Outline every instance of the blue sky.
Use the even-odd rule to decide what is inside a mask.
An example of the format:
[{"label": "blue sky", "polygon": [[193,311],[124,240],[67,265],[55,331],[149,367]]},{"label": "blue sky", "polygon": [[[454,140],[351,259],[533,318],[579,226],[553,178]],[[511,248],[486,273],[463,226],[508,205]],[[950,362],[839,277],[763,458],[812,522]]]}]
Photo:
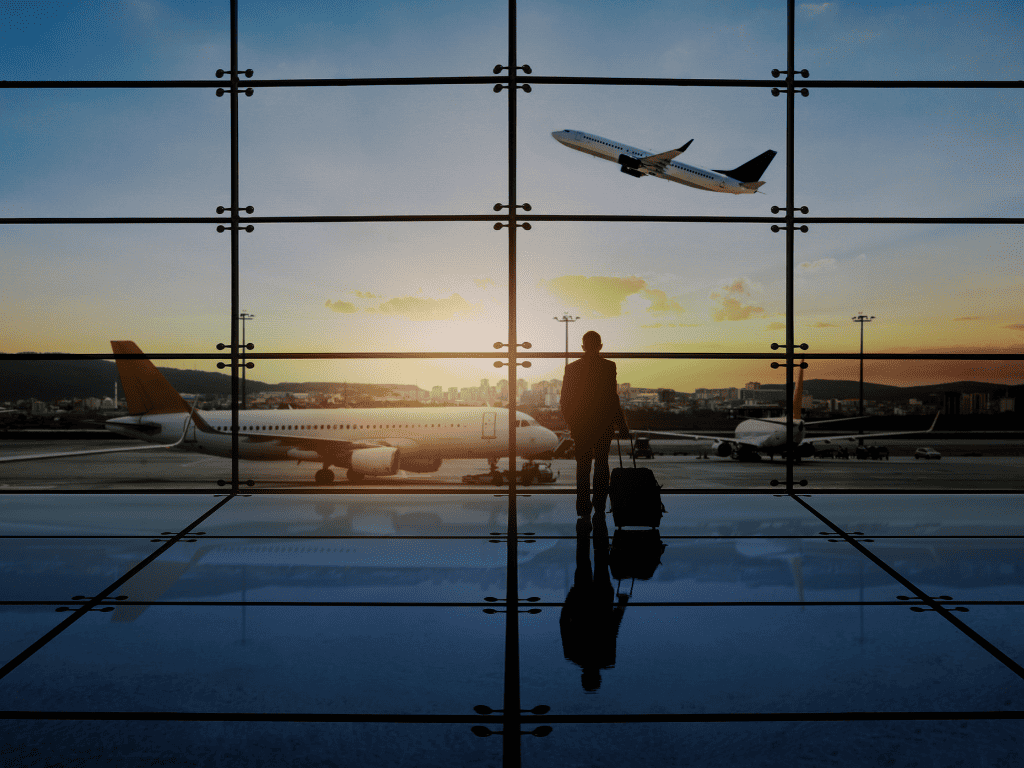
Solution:
[{"label": "blue sky", "polygon": [[[703,215],[764,215],[785,201],[785,105],[765,89],[539,86],[519,99],[518,190],[536,213]],[[261,214],[487,213],[507,196],[506,99],[484,85],[262,90],[241,102],[241,201]],[[486,351],[506,333],[508,240],[485,224],[260,225],[242,239],[242,309],[258,316],[249,330],[260,351]],[[563,327],[551,318],[567,310],[584,318],[572,330],[598,329],[610,350],[760,352],[784,338],[784,239],[763,225],[540,224],[519,236],[519,337],[549,352],[563,349]],[[0,216],[210,215],[227,202],[228,101],[206,90],[24,90],[0,94]],[[1021,217],[1021,91],[817,90],[797,102],[796,199],[815,215]],[[112,338],[132,338],[150,352],[209,352],[227,336],[228,239],[210,226],[4,227],[0,232],[5,337],[0,351],[107,352]],[[858,312],[877,315],[868,332],[868,351],[1024,350],[1020,227],[815,225],[797,237],[797,338],[820,352],[856,352]],[[785,2],[530,2],[519,2],[519,58],[539,75],[764,78],[785,64]],[[486,75],[507,57],[507,6],[503,2],[261,3],[240,0],[240,65],[262,78]],[[0,68],[4,79],[206,79],[229,62],[227,2],[4,3]],[[1022,17],[1016,3],[827,2],[797,4],[797,63],[821,79],[1022,79]],[[765,175],[764,195],[719,195],[618,173],[616,166],[558,146],[550,132],[574,127],[657,152],[693,139],[686,161],[708,168],[731,168],[770,148],[781,152]],[[379,380],[462,386],[501,375],[486,363],[261,363],[257,378]],[[726,386],[774,376],[763,364],[622,363],[620,369],[637,386]],[[903,384],[973,377],[1020,382],[1019,365],[979,368],[920,364],[892,366],[874,379]],[[856,377],[855,368],[821,363],[818,377]],[[538,360],[530,377],[558,376],[561,366]]]}]

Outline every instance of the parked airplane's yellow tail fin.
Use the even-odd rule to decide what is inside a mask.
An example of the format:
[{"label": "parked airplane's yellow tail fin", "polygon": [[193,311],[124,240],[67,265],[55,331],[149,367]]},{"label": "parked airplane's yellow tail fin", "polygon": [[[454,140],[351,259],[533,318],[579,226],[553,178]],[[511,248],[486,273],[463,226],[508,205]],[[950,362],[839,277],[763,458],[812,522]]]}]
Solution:
[{"label": "parked airplane's yellow tail fin", "polygon": [[[137,360],[117,360],[116,363],[122,386],[128,405],[130,415],[150,415],[174,413],[189,413],[190,409],[181,396],[158,370],[150,360],[139,359]],[[114,354],[143,354],[141,349],[132,341],[110,341]]]},{"label": "parked airplane's yellow tail fin", "polygon": [[793,417],[794,421],[800,420],[802,417],[803,383],[804,375],[803,360],[801,360],[801,367],[800,367],[794,391],[793,410]]}]

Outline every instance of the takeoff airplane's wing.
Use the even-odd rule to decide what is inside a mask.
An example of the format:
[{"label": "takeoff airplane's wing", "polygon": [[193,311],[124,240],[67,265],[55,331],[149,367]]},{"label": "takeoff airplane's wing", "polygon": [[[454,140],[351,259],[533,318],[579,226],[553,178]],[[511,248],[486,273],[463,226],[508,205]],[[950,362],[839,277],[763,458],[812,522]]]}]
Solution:
[{"label": "takeoff airplane's wing", "polygon": [[692,139],[679,148],[671,150],[655,155],[650,155],[639,159],[641,165],[646,168],[661,173],[664,169],[673,159],[686,150],[693,140]]},{"label": "takeoff airplane's wing", "polygon": [[839,435],[833,435],[818,437],[805,437],[801,444],[806,444],[823,443],[827,444],[834,441],[849,441],[870,438],[924,434],[934,431],[936,425],[940,414],[936,413],[935,419],[927,430],[885,432]]}]

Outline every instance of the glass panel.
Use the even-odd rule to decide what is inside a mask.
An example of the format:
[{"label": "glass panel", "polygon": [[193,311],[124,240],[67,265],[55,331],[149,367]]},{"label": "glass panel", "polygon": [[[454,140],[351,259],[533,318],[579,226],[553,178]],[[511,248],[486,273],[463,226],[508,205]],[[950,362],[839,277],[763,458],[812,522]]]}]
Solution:
[{"label": "glass panel", "polygon": [[291,6],[261,0],[239,4],[240,37],[244,46],[239,65],[256,69],[256,78],[358,78],[468,76],[489,76],[494,64],[506,63],[508,5],[498,0],[446,2],[442,4],[404,4],[376,8],[357,4],[322,5],[302,4]]},{"label": "glass panel", "polygon": [[10,79],[24,80],[169,79],[212,79],[216,69],[229,67],[229,4],[221,2],[213,3],[175,0],[158,4],[132,3],[123,6],[107,3],[46,3],[12,4],[7,12],[5,45],[0,53],[0,66]]},{"label": "glass panel", "polygon": [[37,494],[0,494],[0,530],[3,536],[152,536],[168,531],[180,531],[208,511],[220,499],[204,496],[146,495],[142,492],[126,495],[81,494],[72,497]]},{"label": "glass panel", "polygon": [[[580,353],[582,333],[592,329],[602,335],[603,354],[613,357],[615,352],[771,353],[771,342],[784,342],[784,332],[777,327],[784,321],[784,241],[772,238],[767,226],[669,224],[542,224],[520,237],[521,255],[518,271],[518,336],[533,343],[535,351]],[[698,388],[738,386],[749,380],[765,381],[774,374],[764,361],[620,361],[619,381],[650,388],[666,387],[689,393]],[[529,376],[562,379],[564,359],[535,360]],[[567,343],[563,317],[580,318],[569,323]]]},{"label": "glass panel", "polygon": [[677,724],[644,723],[558,724],[549,738],[523,738],[523,768],[577,764],[594,765],[636,765],[638,744],[642,744],[643,760],[652,765],[670,765],[678,761],[681,749],[695,765],[742,765],[757,768],[791,765],[804,761],[815,766],[835,761],[866,766],[884,764],[891,759],[897,765],[947,766],[975,764],[1010,765],[1020,760],[1022,753],[1018,740],[1019,722],[1007,721],[908,722],[904,721],[861,722],[713,723]]},{"label": "glass panel", "polygon": [[[449,351],[494,353],[493,342],[507,340],[507,302],[508,236],[494,231],[487,223],[450,224],[261,225],[245,242],[241,288],[242,308],[255,317],[247,326],[247,340],[255,345],[255,352],[432,352]],[[401,363],[399,382],[413,383],[418,375],[424,386],[444,369],[469,378],[467,382],[437,380],[447,387],[478,385],[481,378],[498,378],[489,360]],[[311,381],[309,363],[259,361],[248,377],[265,381]],[[360,374],[381,363],[355,363],[348,375]]]},{"label": "glass panel", "polygon": [[1019,517],[1019,496],[1011,494],[960,495],[952,493],[948,495],[939,494],[919,495],[832,494],[810,495],[804,498],[812,507],[846,531],[860,531],[869,536],[1024,536],[1024,524]]},{"label": "glass panel", "polygon": [[[691,78],[766,78],[772,67],[782,67],[785,61],[786,5],[775,3],[755,7],[713,3],[682,6],[666,1],[643,3],[625,11],[615,4],[584,4],[577,2],[543,2],[523,0],[517,4],[520,60],[529,63],[537,74],[573,76]],[[668,27],[673,31],[668,36],[659,33]]]},{"label": "glass panel", "polygon": [[[228,98],[216,98],[213,89],[125,89],[68,89],[6,90],[2,91],[5,142],[1,153],[5,170],[0,193],[6,217],[149,217],[216,216],[216,206],[230,206],[230,143]],[[93,225],[84,242],[72,241],[92,272],[113,271],[115,259],[136,264],[141,254],[159,259],[160,253],[153,245],[124,247],[110,241],[109,228]],[[203,277],[192,268],[181,269],[183,253],[179,244],[177,270],[194,279]],[[27,262],[38,269],[41,256],[53,257],[48,246]],[[127,227],[133,238],[151,234],[137,225]],[[74,285],[73,278],[64,271],[61,284]],[[170,237],[175,230],[163,226],[161,236]],[[63,236],[71,238],[73,230],[62,229]],[[4,253],[9,260],[18,253]],[[203,77],[212,79],[212,69]],[[213,233],[215,225],[204,225]]]},{"label": "glass panel", "polygon": [[[160,606],[121,620],[117,612],[90,615],[63,632],[4,679],[4,709],[95,711],[305,712],[420,713],[467,712],[478,703],[501,701],[501,658],[504,635],[503,617],[486,615],[478,608],[262,608],[256,609]],[[81,683],[69,688],[69,676]]]},{"label": "glass panel", "polygon": [[933,80],[1018,79],[1021,68],[1016,33],[1018,21],[1009,8],[998,4],[978,4],[956,0],[944,0],[927,6],[883,4],[859,0],[851,3],[799,3],[796,7],[796,66],[809,69],[812,78],[828,79]]},{"label": "glass panel", "polygon": [[[6,359],[1,362],[0,390],[4,390],[0,429],[0,480],[3,490],[80,490],[215,489],[215,481],[231,477],[229,463],[209,459],[204,453],[207,440],[199,442],[196,432],[204,436],[206,406],[230,406],[230,376],[214,372],[215,361],[139,360],[106,361],[102,360],[57,360]],[[160,353],[137,335],[143,347],[125,342],[116,345],[117,354],[130,354],[138,350]],[[113,339],[124,340],[120,331]]]},{"label": "glass panel", "polygon": [[123,721],[0,721],[0,736],[4,743],[4,755],[16,765],[59,764],[68,760],[69,745],[74,745],[75,758],[80,766],[102,765],[135,768],[141,764],[164,765],[206,763],[240,764],[265,762],[268,758],[279,764],[317,765],[325,760],[351,764],[418,768],[435,762],[448,765],[467,764],[489,768],[501,767],[501,739],[481,740],[471,733],[469,724],[437,725],[373,723],[275,723]]},{"label": "glass panel", "polygon": [[[0,315],[5,330],[0,346],[2,353],[111,353],[110,340],[132,339],[146,352],[216,353],[215,346],[230,332],[229,233],[217,234],[215,224],[187,226],[100,225],[34,226],[11,227],[7,230],[4,259],[5,298]],[[12,370],[2,377],[5,393],[0,396],[0,403],[17,397],[50,398],[44,391],[19,391],[20,377]],[[216,371],[215,363],[174,363],[180,367],[201,367]],[[1,363],[5,365],[28,366],[27,370],[41,371],[43,363]],[[108,376],[101,396],[113,395],[113,378]],[[53,371],[53,376],[74,376],[66,369]],[[50,389],[68,389],[72,382],[66,380],[61,388],[51,382]]]},{"label": "glass panel", "polygon": [[[1019,216],[1020,204],[1014,197],[1012,180],[1021,172],[1021,159],[1015,151],[1019,129],[1020,94],[1011,90],[870,89],[814,89],[810,98],[799,98],[796,125],[795,178],[796,204],[809,206],[811,216],[884,216],[888,217]],[[923,227],[915,236],[930,234]],[[972,79],[957,73],[957,79]]]},{"label": "glass panel", "polygon": [[[829,351],[857,353],[860,347],[859,316],[864,316],[864,351],[868,353],[1021,353],[1020,305],[1023,285],[1019,273],[1020,248],[1015,231],[1005,226],[844,226],[811,225],[808,233],[798,235],[795,261],[796,343],[809,343],[811,353]],[[932,383],[936,374],[950,375],[955,370],[966,379],[999,374],[1010,384],[1021,383],[1020,361],[955,363],[934,361],[899,363],[868,362],[864,371],[869,381],[899,385]],[[849,373],[851,363],[818,361],[808,373],[808,378]],[[938,382],[957,380],[939,377]]]},{"label": "glass panel", "polygon": [[938,615],[911,612],[907,607],[721,607],[669,608],[629,606],[616,612],[610,598],[602,608],[607,616],[591,618],[588,646],[574,640],[563,618],[553,609],[522,621],[523,702],[547,704],[559,713],[740,712],[787,712],[1011,710],[1015,702],[1000,691],[1021,689],[1021,679]]},{"label": "glass panel", "polygon": [[[464,86],[262,89],[240,105],[241,205],[254,207],[257,215],[306,215],[493,214],[494,203],[507,203],[507,101],[486,85]],[[309,256],[340,255],[347,263],[367,258],[366,251],[347,252],[331,237],[326,244],[306,239],[316,231],[306,227],[292,244],[307,261]]]}]

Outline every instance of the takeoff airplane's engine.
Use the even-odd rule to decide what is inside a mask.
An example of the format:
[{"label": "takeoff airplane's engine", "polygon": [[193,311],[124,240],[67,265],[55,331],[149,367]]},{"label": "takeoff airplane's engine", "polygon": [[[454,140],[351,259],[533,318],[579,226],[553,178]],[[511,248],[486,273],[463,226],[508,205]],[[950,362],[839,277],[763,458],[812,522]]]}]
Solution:
[{"label": "takeoff airplane's engine", "polygon": [[350,460],[350,469],[354,472],[366,475],[392,475],[397,472],[400,462],[399,449],[392,447],[380,447],[359,449],[352,452]]},{"label": "takeoff airplane's engine", "polygon": [[621,166],[620,170],[624,173],[639,178],[645,175],[637,170],[636,170],[640,165],[640,161],[634,158],[624,154],[620,154],[617,161]]},{"label": "takeoff airplane's engine", "polygon": [[712,446],[712,452],[719,457],[728,457],[732,455],[733,449],[732,443],[720,441],[715,441]]},{"label": "takeoff airplane's engine", "polygon": [[402,458],[400,462],[400,469],[418,473],[430,473],[438,471],[442,464],[442,458],[438,457],[432,457],[430,458]]}]

